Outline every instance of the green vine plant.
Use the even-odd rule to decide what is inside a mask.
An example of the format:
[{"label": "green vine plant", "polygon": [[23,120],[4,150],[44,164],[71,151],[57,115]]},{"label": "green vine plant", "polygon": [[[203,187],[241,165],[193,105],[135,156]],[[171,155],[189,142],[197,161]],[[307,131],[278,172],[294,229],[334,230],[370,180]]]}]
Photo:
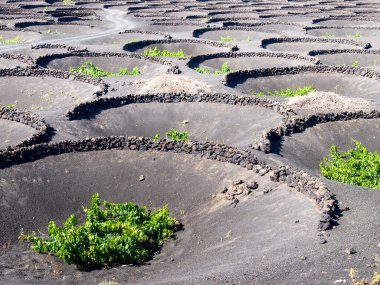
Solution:
[{"label": "green vine plant", "polygon": [[176,141],[180,141],[184,142],[188,141],[188,132],[180,132],[173,128],[168,132],[166,132],[166,137],[170,139],[171,140]]},{"label": "green vine plant", "polygon": [[157,143],[158,141],[159,143],[160,137],[160,136],[161,135],[157,134],[153,137],[153,141]]},{"label": "green vine plant", "polygon": [[346,37],[349,39],[357,38],[361,38],[363,36],[358,32],[354,33],[356,34],[348,34]]},{"label": "green vine plant", "polygon": [[62,35],[67,33],[62,32],[57,31],[59,30],[53,30],[49,29],[45,32],[48,34],[53,34],[55,35],[62,34]]},{"label": "green vine plant", "polygon": [[143,52],[145,56],[160,57],[181,57],[179,58],[185,57],[187,56],[183,50],[181,49],[178,51],[160,50],[156,47],[152,48],[154,49],[150,48],[148,49],[143,51]]},{"label": "green vine plant", "polygon": [[60,228],[54,221],[50,221],[48,227],[49,238],[39,237],[34,233],[27,235],[21,232],[20,239],[28,241],[33,244],[32,249],[39,253],[53,254],[67,263],[87,267],[108,267],[120,264],[139,264],[149,259],[152,255],[165,241],[174,236],[174,227],[176,219],[171,217],[167,206],[159,208],[152,212],[145,207],[140,207],[133,203],[111,203],[107,201],[101,202],[100,196],[97,192],[93,196],[89,209],[84,209],[86,217],[83,225],[78,225],[78,219],[73,213]]},{"label": "green vine plant", "polygon": [[[174,128],[170,128],[172,129],[168,132],[166,132],[166,138],[173,141],[179,141],[186,142],[189,140],[188,137],[188,132],[180,132]],[[154,143],[155,142],[158,142],[160,139],[160,134],[156,134],[153,138]]]},{"label": "green vine plant", "polygon": [[217,75],[226,74],[232,71],[228,65],[228,63],[223,63],[220,69],[215,70],[214,72],[206,68],[196,67],[195,70],[200,73],[203,74],[215,74]]},{"label": "green vine plant", "polygon": [[352,67],[355,68],[359,68],[360,66],[359,65],[359,61],[355,61],[352,63]]},{"label": "green vine plant", "polygon": [[324,35],[325,38],[333,38],[336,36],[330,33],[326,32]]},{"label": "green vine plant", "polygon": [[253,93],[253,95],[258,96],[272,96],[287,97],[304,96],[317,91],[312,85],[308,85],[303,87],[295,89],[291,89],[287,88],[287,89],[276,90],[272,92],[261,92]]},{"label": "green vine plant", "polygon": [[220,41],[224,43],[231,42],[235,42],[236,40],[236,39],[230,36],[221,36],[220,39]]},{"label": "green vine plant", "polygon": [[[14,102],[16,103],[10,104],[9,104],[6,106],[5,107],[12,110],[13,109],[15,109],[17,107],[18,101]],[[2,106],[4,105],[0,104],[0,108],[4,107]]]},{"label": "green vine plant", "polygon": [[342,152],[338,152],[336,146],[332,144],[330,151],[330,159],[324,157],[319,166],[322,175],[329,179],[349,184],[371,188],[376,189],[380,189],[380,155],[376,152],[370,152],[361,142],[354,140],[355,148]]},{"label": "green vine plant", "polygon": [[10,39],[6,39],[2,36],[0,36],[0,45],[5,45],[18,44],[26,42],[26,41],[21,38],[22,37],[17,36],[13,38]]},{"label": "green vine plant", "polygon": [[134,67],[131,71],[126,68],[119,68],[119,72],[118,73],[114,73],[108,72],[96,66],[90,61],[86,61],[83,65],[76,68],[71,67],[69,70],[70,73],[81,75],[86,75],[94,77],[98,77],[119,76],[123,76],[130,75],[134,76],[136,75],[140,75],[141,73],[138,67]]},{"label": "green vine plant", "polygon": [[75,1],[69,0],[64,0],[61,2],[65,5],[75,5]]}]

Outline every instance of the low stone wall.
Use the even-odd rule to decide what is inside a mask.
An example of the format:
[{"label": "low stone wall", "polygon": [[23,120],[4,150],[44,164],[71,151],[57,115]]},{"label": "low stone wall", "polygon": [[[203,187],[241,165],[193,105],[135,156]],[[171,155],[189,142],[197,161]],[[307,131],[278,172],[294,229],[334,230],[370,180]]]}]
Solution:
[{"label": "low stone wall", "polygon": [[324,231],[332,228],[336,222],[337,203],[333,195],[319,179],[310,176],[304,172],[290,168],[289,166],[283,166],[273,172],[272,168],[259,161],[255,155],[248,150],[242,150],[222,144],[216,144],[212,142],[176,142],[164,139],[154,142],[151,138],[134,136],[126,137],[110,136],[112,137],[105,137],[89,138],[77,141],[64,141],[52,144],[42,144],[14,149],[0,152],[0,168],[8,167],[12,165],[33,161],[54,155],[58,155],[66,153],[96,151],[113,149],[118,150],[149,151],[171,152],[188,154],[199,157],[227,163],[231,163],[256,172],[260,175],[270,175],[270,179],[275,182],[286,183],[291,187],[304,194],[315,201],[321,212],[321,216],[318,226],[319,233],[322,243],[326,242],[323,237]]},{"label": "low stone wall", "polygon": [[298,54],[283,53],[261,52],[243,52],[239,53],[231,52],[225,52],[223,53],[219,53],[203,55],[195,56],[191,58],[187,64],[188,67],[193,67],[199,63],[208,60],[218,58],[229,58],[252,57],[271,57],[284,58],[293,60],[308,61],[312,64],[318,64],[320,59],[307,56],[303,56]]},{"label": "low stone wall", "polygon": [[325,29],[347,29],[351,28],[357,30],[380,30],[380,27],[373,27],[369,26],[367,27],[362,26],[354,27],[338,26],[314,26],[312,27],[308,26],[303,29],[306,31],[312,30]]},{"label": "low stone wall", "polygon": [[283,37],[281,38],[271,38],[263,39],[261,42],[261,46],[264,48],[268,45],[276,43],[290,43],[294,42],[305,43],[332,43],[350,45],[361,47],[361,48],[366,49],[371,48],[371,44],[353,40],[349,39],[339,38],[334,39],[320,38],[306,38],[308,37],[300,38],[295,38]]},{"label": "low stone wall", "polygon": [[37,132],[30,137],[21,142],[13,147],[19,147],[28,146],[42,142],[47,134],[49,126],[45,123],[44,119],[30,112],[26,111],[21,111],[17,109],[0,106],[0,118],[6,120],[17,122],[34,128]]},{"label": "low stone wall", "polygon": [[324,17],[322,18],[313,19],[312,22],[314,24],[326,21],[327,20],[339,20],[356,21],[354,20],[363,21],[380,21],[376,18],[359,16],[355,15],[341,15],[339,16],[330,16],[327,18]]},{"label": "low stone wall", "polygon": [[375,50],[369,49],[371,50],[364,49],[366,50],[358,49],[333,49],[331,50],[314,50],[309,52],[308,55],[313,56],[328,54],[350,53],[363,54],[369,54],[380,55],[380,50]]},{"label": "low stone wall", "polygon": [[[33,21],[27,22],[21,22],[15,23],[14,27],[17,28],[22,28],[22,29],[29,26],[36,26],[53,25],[59,25],[76,26],[80,26],[93,27],[93,26],[88,24],[82,23],[70,23],[60,22],[58,23],[52,20],[49,20],[46,22]],[[29,29],[32,30],[34,29]]]},{"label": "low stone wall", "polygon": [[282,36],[286,35],[282,32],[268,29],[265,29],[257,27],[258,28],[252,27],[214,27],[212,28],[205,28],[197,29],[193,31],[193,37],[197,37],[197,38],[202,34],[206,32],[215,31],[225,31],[223,30],[230,31],[243,31],[260,32],[273,34],[281,36]]},{"label": "low stone wall", "polygon": [[2,58],[12,60],[17,60],[26,64],[30,66],[32,66],[34,63],[33,59],[30,57],[26,55],[5,53],[1,53],[3,54],[0,54],[0,58]]},{"label": "low stone wall", "polygon": [[289,117],[284,124],[276,128],[273,128],[263,133],[258,143],[252,146],[254,149],[263,151],[264,152],[270,152],[272,143],[281,139],[282,137],[291,135],[291,134],[303,132],[308,128],[312,127],[318,124],[337,121],[345,121],[357,119],[369,119],[380,118],[380,112],[375,110],[374,111],[368,112],[361,111],[359,112],[345,112],[339,113],[317,114],[311,115],[301,118],[295,118]]},{"label": "low stone wall", "polygon": [[82,48],[81,48],[70,46],[63,44],[58,44],[45,43],[41,44],[31,45],[31,49],[65,49],[68,51],[85,51],[88,49]]},{"label": "low stone wall", "polygon": [[103,80],[99,78],[95,78],[87,76],[79,75],[73,75],[68,72],[63,71],[35,68],[30,67],[22,68],[18,67],[13,69],[0,69],[0,77],[9,76],[26,76],[45,77],[47,76],[62,79],[66,79],[78,81],[90,84],[99,87],[99,90],[94,92],[94,97],[103,96],[108,90],[108,85]]},{"label": "low stone wall", "polygon": [[170,34],[168,33],[161,32],[157,31],[152,31],[134,30],[127,30],[117,33],[120,34],[124,34],[133,33],[144,34],[155,35],[159,35],[164,37],[164,39],[170,39],[172,38]]},{"label": "low stone wall", "polygon": [[242,80],[250,78],[256,78],[268,76],[289,75],[299,74],[308,72],[315,73],[337,73],[344,74],[353,75],[380,80],[380,73],[366,68],[357,68],[349,66],[333,66],[318,64],[320,65],[313,65],[290,67],[280,67],[266,68],[251,70],[242,70],[229,73],[224,76],[222,80],[222,84],[229,86],[236,80]]},{"label": "low stone wall", "polygon": [[48,60],[58,59],[68,57],[74,56],[81,57],[110,57],[131,58],[138,59],[147,61],[158,64],[165,65],[169,67],[167,71],[169,73],[173,73],[177,74],[182,72],[179,69],[178,65],[164,59],[157,57],[150,57],[137,53],[127,53],[105,52],[94,52],[86,51],[73,50],[65,53],[57,53],[49,54],[38,57],[35,61],[37,65],[41,65],[44,62]]},{"label": "low stone wall", "polygon": [[239,49],[235,46],[226,44],[214,41],[195,39],[173,39],[171,40],[144,40],[136,42],[129,43],[124,46],[123,49],[130,48],[138,49],[141,48],[154,44],[169,44],[174,43],[172,44],[178,43],[197,44],[207,46],[217,47],[224,48],[229,48],[232,53],[232,51],[236,51]]},{"label": "low stone wall", "polygon": [[286,22],[282,21],[274,20],[276,21],[269,21],[253,23],[241,23],[232,21],[228,21],[223,23],[223,27],[241,26],[244,27],[257,27],[271,25],[284,25],[297,27],[302,28],[306,27],[305,26],[301,24],[295,23]]},{"label": "low stone wall", "polygon": [[206,94],[206,93],[197,95],[170,93],[156,93],[158,94],[140,95],[130,95],[119,97],[115,97],[99,98],[94,101],[81,103],[68,112],[66,115],[69,120],[74,120],[82,118],[105,109],[118,107],[130,104],[158,102],[163,103],[195,102],[228,104],[245,106],[252,105],[273,109],[273,110],[284,114],[286,111],[283,107],[275,103],[268,99],[251,96],[240,96],[228,94]]}]

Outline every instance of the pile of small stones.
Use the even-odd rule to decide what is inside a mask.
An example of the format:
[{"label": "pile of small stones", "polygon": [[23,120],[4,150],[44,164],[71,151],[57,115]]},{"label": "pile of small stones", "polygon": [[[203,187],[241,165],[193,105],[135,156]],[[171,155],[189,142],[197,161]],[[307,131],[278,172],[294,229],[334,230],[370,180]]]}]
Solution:
[{"label": "pile of small stones", "polygon": [[246,182],[240,179],[239,180],[233,181],[231,185],[228,187],[224,187],[220,192],[226,200],[228,200],[232,203],[230,203],[234,208],[239,202],[239,198],[247,196],[251,194],[253,190],[254,190],[258,189],[259,185],[256,181],[250,182]]}]

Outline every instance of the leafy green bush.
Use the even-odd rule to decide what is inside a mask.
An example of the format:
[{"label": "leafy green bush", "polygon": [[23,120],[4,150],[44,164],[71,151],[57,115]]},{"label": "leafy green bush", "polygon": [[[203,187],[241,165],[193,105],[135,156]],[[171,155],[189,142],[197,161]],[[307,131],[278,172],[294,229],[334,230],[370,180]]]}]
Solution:
[{"label": "leafy green bush", "polygon": [[332,38],[336,37],[332,34],[327,32],[324,34],[324,37],[328,38]]},{"label": "leafy green bush", "polygon": [[35,233],[28,235],[21,234],[21,238],[34,244],[32,247],[36,252],[53,254],[68,263],[91,267],[108,266],[119,264],[141,263],[149,258],[155,249],[160,246],[168,239],[174,235],[173,227],[176,222],[174,218],[170,217],[169,210],[166,206],[158,209],[151,213],[144,207],[140,207],[133,203],[124,203],[116,204],[104,201],[102,208],[99,194],[94,194],[89,209],[85,209],[86,219],[83,225],[77,226],[78,220],[75,215],[71,215],[67,220],[62,227],[58,227],[54,221],[50,221],[48,228],[50,239],[35,236]]},{"label": "leafy green bush", "polygon": [[115,76],[136,75],[140,75],[141,73],[138,67],[134,67],[130,72],[127,68],[119,68],[119,72],[117,73],[113,73],[105,71],[99,67],[95,66],[91,61],[85,61],[85,62],[82,66],[75,68],[70,67],[69,72],[72,73],[82,75],[88,75],[94,77],[100,77]]},{"label": "leafy green bush", "polygon": [[71,0],[64,0],[62,1],[64,5],[75,5],[75,2]]},{"label": "leafy green bush", "polygon": [[45,32],[48,34],[67,34],[63,32],[61,32],[57,31],[59,30],[53,30],[49,29]]},{"label": "leafy green bush", "polygon": [[229,63],[223,63],[220,70],[216,70],[213,72],[206,68],[203,68],[199,67],[195,68],[196,71],[202,74],[215,74],[217,75],[226,74],[232,71],[229,67],[228,64]]},{"label": "leafy green bush", "polygon": [[261,92],[255,93],[252,95],[261,96],[274,96],[289,97],[300,96],[304,96],[317,91],[313,86],[309,85],[304,87],[296,89],[286,89],[276,90],[272,92]]},{"label": "leafy green bush", "polygon": [[186,55],[182,49],[178,51],[174,51],[164,50],[160,51],[157,47],[152,48],[154,49],[150,48],[144,51],[144,55],[147,56],[160,57],[186,57]]},{"label": "leafy green bush", "polygon": [[338,152],[335,145],[331,145],[330,155],[331,159],[324,157],[322,163],[320,163],[320,170],[322,175],[329,179],[345,183],[377,189],[380,189],[380,155],[376,152],[369,152],[365,146],[360,142],[354,140],[355,148],[344,152]]},{"label": "leafy green bush", "polygon": [[188,141],[188,132],[180,132],[173,128],[168,132],[166,134],[167,138],[168,138],[174,141],[184,141],[182,142]]},{"label": "leafy green bush", "polygon": [[4,39],[4,37],[2,36],[0,36],[0,45],[4,45],[17,44],[23,43],[26,41],[22,39],[18,36],[15,37],[10,39]]},{"label": "leafy green bush", "polygon": [[358,32],[354,33],[356,34],[348,34],[347,37],[349,39],[357,38],[361,38],[363,36]]},{"label": "leafy green bush", "polygon": [[352,63],[352,67],[355,68],[359,68],[360,66],[359,65],[359,61],[355,61]]},{"label": "leafy green bush", "polygon": [[140,75],[141,73],[138,67],[132,67],[134,68],[130,71],[129,72],[128,68],[119,68],[119,73],[113,75],[119,76],[120,74],[120,76],[129,75]]},{"label": "leafy green bush", "polygon": [[[173,141],[184,141],[182,142],[188,141],[188,132],[180,132],[173,128],[168,132],[166,132],[166,138]],[[153,141],[156,142],[158,142],[160,139],[160,134],[155,134],[154,138],[153,136]]]},{"label": "leafy green bush", "polygon": [[225,43],[226,42],[231,42],[236,41],[236,39],[231,37],[232,36],[221,36],[220,39],[220,41]]}]

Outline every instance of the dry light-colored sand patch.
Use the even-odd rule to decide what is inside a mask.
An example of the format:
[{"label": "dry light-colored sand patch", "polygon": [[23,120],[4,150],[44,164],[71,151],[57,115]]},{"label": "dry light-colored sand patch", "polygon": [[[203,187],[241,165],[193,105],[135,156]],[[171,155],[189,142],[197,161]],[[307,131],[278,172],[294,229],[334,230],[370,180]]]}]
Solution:
[{"label": "dry light-colored sand patch", "polygon": [[350,111],[359,111],[361,110],[366,111],[370,111],[370,102],[362,98],[350,98],[339,95],[332,92],[315,92],[306,96],[296,97],[290,98],[287,103],[287,106],[293,109],[300,109],[313,110],[317,113],[339,112]]},{"label": "dry light-colored sand patch", "polygon": [[139,80],[133,83],[136,85],[141,87],[138,93],[148,93],[152,92],[157,93],[170,93],[168,92],[179,93],[184,92],[189,93],[210,92],[212,87],[212,86],[198,80],[192,79],[186,76],[180,75],[161,75],[153,78],[149,80]]}]

